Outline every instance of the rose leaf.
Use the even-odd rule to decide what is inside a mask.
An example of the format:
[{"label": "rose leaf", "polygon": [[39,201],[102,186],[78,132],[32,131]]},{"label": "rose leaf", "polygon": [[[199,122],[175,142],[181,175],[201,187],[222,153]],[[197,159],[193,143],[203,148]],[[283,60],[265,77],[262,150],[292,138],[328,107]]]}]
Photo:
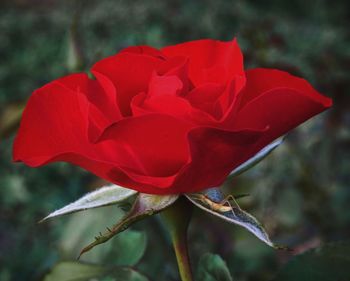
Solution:
[{"label": "rose leaf", "polygon": [[273,280],[274,281],[280,280],[289,281],[295,280],[302,281],[317,281],[340,280],[350,280],[350,270],[349,266],[350,262],[350,258],[349,254],[350,248],[350,241],[338,241],[340,242],[329,243],[317,248],[307,251],[292,258],[278,273]]},{"label": "rose leaf", "polygon": [[200,258],[197,271],[197,280],[208,281],[233,281],[232,277],[228,269],[225,261],[218,255],[213,254],[209,253],[206,253]]},{"label": "rose leaf", "polygon": [[135,270],[129,267],[111,267],[92,264],[89,264],[71,261],[64,261],[66,262],[61,262],[55,265],[51,272],[45,276],[44,281],[80,281],[87,280],[105,280],[126,281],[149,281],[146,277]]},{"label": "rose leaf", "polygon": [[243,210],[238,206],[236,202],[233,203],[225,202],[225,199],[219,188],[213,188],[208,190],[203,193],[191,194],[184,195],[194,204],[201,209],[224,220],[234,224],[239,225],[243,227],[253,234],[262,241],[268,245],[272,247],[280,249],[285,247],[276,246],[270,239],[267,233],[263,227],[254,216]]},{"label": "rose leaf", "polygon": [[85,195],[76,201],[67,205],[64,207],[53,212],[40,221],[40,223],[50,218],[56,217],[76,212],[89,209],[110,205],[121,203],[137,193],[137,191],[125,188],[115,185],[109,185],[111,186],[106,186],[98,189]]}]

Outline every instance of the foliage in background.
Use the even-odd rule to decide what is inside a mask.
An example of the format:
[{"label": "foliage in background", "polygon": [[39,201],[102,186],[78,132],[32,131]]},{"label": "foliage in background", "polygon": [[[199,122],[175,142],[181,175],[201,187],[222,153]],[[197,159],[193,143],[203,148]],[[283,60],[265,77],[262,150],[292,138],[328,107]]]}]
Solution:
[{"label": "foliage in background", "polygon": [[[41,224],[35,223],[52,211],[77,199],[83,194],[105,184],[79,168],[61,163],[38,169],[31,169],[11,162],[11,146],[20,110],[32,91],[45,83],[82,67],[86,69],[98,59],[113,54],[125,46],[140,44],[160,46],[201,38],[214,38],[225,40],[237,36],[245,55],[247,67],[276,67],[307,78],[319,90],[334,99],[333,109],[305,124],[290,134],[282,145],[260,164],[233,181],[228,181],[225,186],[227,193],[239,194],[250,193],[249,197],[240,200],[240,204],[263,222],[274,241],[291,246],[299,253],[328,242],[348,239],[350,235],[350,213],[348,209],[350,198],[350,110],[350,82],[349,78],[350,58],[349,2],[344,0],[288,1],[239,1],[220,0],[120,1],[102,0],[98,1],[8,0],[0,3],[0,237],[0,280],[41,280],[53,268],[47,280],[56,274],[61,267],[76,265],[58,262],[75,259],[81,247],[106,226],[113,224],[121,215],[121,211],[112,207],[94,210]],[[236,280],[241,281],[288,280],[285,272],[303,274],[306,265],[317,267],[309,259],[317,254],[321,264],[329,264],[327,258],[348,246],[327,246],[304,254],[298,258],[287,252],[277,252],[269,248],[245,231],[197,211],[190,227],[190,250],[199,278],[205,280]],[[178,280],[176,264],[169,239],[158,219],[151,218],[87,254],[83,262],[102,264],[111,268],[135,268],[148,276],[135,278],[163,281]],[[100,280],[117,280],[113,273],[99,276]],[[346,273],[344,267],[329,267],[330,276],[335,276],[332,270]],[[344,253],[339,258],[348,262]]]}]

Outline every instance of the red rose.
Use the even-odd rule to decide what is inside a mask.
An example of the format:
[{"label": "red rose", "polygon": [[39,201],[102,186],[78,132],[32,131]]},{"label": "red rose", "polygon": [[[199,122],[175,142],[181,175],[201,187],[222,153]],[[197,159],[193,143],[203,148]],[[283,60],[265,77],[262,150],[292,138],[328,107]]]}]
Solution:
[{"label": "red rose", "polygon": [[316,92],[305,80],[281,71],[270,69],[255,69],[244,71],[242,54],[236,40],[225,42],[210,40],[200,40],[167,47],[159,50],[146,46],[129,47],[115,55],[97,62],[90,70],[96,79],[90,79],[85,73],[73,74],[49,83],[33,93],[24,112],[20,128],[14,144],[14,161],[24,161],[27,165],[34,167],[57,161],[69,162],[82,167],[111,182],[146,193],[161,194],[194,192],[222,184],[230,172],[275,139],[332,105],[332,101]]}]

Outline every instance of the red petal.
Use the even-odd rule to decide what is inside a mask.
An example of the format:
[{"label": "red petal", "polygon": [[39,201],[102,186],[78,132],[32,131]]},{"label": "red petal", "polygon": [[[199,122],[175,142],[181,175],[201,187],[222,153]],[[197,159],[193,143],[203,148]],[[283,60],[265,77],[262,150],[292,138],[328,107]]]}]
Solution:
[{"label": "red petal", "polygon": [[[124,174],[129,175],[125,186],[132,187],[138,190],[142,188],[148,192],[157,194],[188,193],[197,191],[222,184],[226,177],[233,169],[252,156],[255,143],[262,133],[261,131],[244,130],[235,132],[203,127],[197,128],[180,122],[173,117],[160,114],[153,114],[140,117],[125,119],[108,128],[100,141],[116,141],[121,144],[125,143],[127,149],[133,152],[129,154],[135,157],[142,167],[144,173],[123,167]],[[111,177],[121,178],[120,170],[116,170]],[[136,182],[139,186],[134,186]]]},{"label": "red petal", "polygon": [[243,69],[243,57],[239,47],[235,39],[229,42],[224,42],[206,39],[207,40],[197,40],[163,48],[162,51],[165,55],[170,57],[175,56],[183,56],[189,58],[189,75],[193,83],[197,86],[203,83],[209,82],[220,83],[224,83],[235,76],[244,74]]},{"label": "red petal", "polygon": [[253,151],[255,143],[264,131],[247,130],[239,131],[229,131],[213,128],[207,128],[203,127],[192,130],[189,135],[189,140],[192,160],[188,165],[183,168],[183,172],[178,178],[173,188],[178,192],[195,192],[207,188],[219,186],[223,183],[230,172],[253,155]]},{"label": "red petal", "polygon": [[179,78],[183,85],[180,95],[186,95],[192,86],[189,80],[188,73],[188,59],[186,59],[182,57],[171,57],[173,58],[168,58],[161,66],[157,71],[157,74],[159,74],[163,76],[175,76]]},{"label": "red petal", "polygon": [[239,93],[239,85],[244,85],[245,81],[245,77],[237,77],[237,79],[234,79],[225,85],[213,84],[215,83],[208,84],[204,84],[192,90],[186,97],[194,107],[199,109],[209,114],[215,118],[215,122],[218,127],[232,129],[232,123],[237,113],[240,96]]},{"label": "red petal", "polygon": [[[29,100],[23,115],[19,131],[14,143],[13,154],[14,161],[22,161],[30,166],[35,167],[58,161],[64,161],[78,165],[107,180],[123,186],[133,188],[142,192],[153,193],[159,193],[158,180],[161,184],[168,181],[168,187],[175,176],[155,178],[150,177],[152,185],[133,180],[128,174],[142,177],[145,168],[150,169],[156,168],[152,163],[144,165],[140,160],[153,156],[159,150],[167,164],[165,167],[158,167],[162,170],[155,170],[154,173],[168,173],[177,168],[188,155],[181,149],[186,149],[175,136],[179,136],[184,128],[169,121],[167,117],[162,117],[159,125],[157,121],[152,122],[153,118],[157,118],[148,116],[121,120],[110,130],[117,132],[119,138],[103,141],[96,144],[89,142],[87,135],[88,113],[89,103],[84,94],[73,91],[62,85],[62,81],[54,81],[35,91]],[[147,144],[151,146],[143,153],[137,151]],[[146,137],[147,133],[151,133],[155,142],[153,145],[150,137]],[[171,153],[164,153],[166,149],[177,152]],[[147,124],[151,126],[150,131],[147,130]],[[172,165],[167,165],[169,160]],[[145,121],[139,120],[145,117]],[[165,124],[171,124],[166,128]],[[146,139],[144,145],[142,139]],[[140,135],[136,132],[140,130]]]},{"label": "red petal", "polygon": [[240,108],[244,107],[248,102],[270,90],[278,88],[286,88],[295,90],[303,95],[308,97],[318,103],[320,103],[327,107],[331,106],[331,99],[319,94],[306,80],[292,75],[286,72],[274,69],[255,68],[250,70],[246,71],[246,75],[247,81],[245,87],[242,92],[242,100],[241,98]]},{"label": "red petal", "polygon": [[145,92],[147,90],[150,78],[152,74],[163,62],[163,60],[152,56],[132,53],[128,52],[124,52],[102,60],[98,62],[93,66],[92,71],[98,72],[109,78],[113,83],[116,89],[118,102],[120,110],[124,116],[128,116],[131,114],[130,103],[133,97],[141,92]]},{"label": "red petal", "polygon": [[72,91],[62,85],[62,81],[72,81],[78,77],[73,75],[72,77],[67,77],[63,80],[54,81],[35,91],[30,98],[23,115],[19,131],[14,143],[13,156],[15,161],[22,161],[31,166],[38,166],[55,161],[79,162],[81,166],[85,167],[100,176],[106,178],[107,174],[112,166],[107,163],[104,159],[110,159],[105,151],[109,147],[96,147],[89,144],[87,137],[88,115],[89,102],[82,93]]},{"label": "red petal", "polygon": [[284,134],[313,116],[321,112],[330,107],[332,103],[331,99],[323,96],[313,89],[306,80],[293,76],[285,72],[275,70],[263,69],[254,69],[247,72],[247,82],[246,86],[241,93],[241,99],[240,110],[234,121],[233,127],[237,129],[248,128],[255,128],[269,126],[269,130],[260,142],[261,147],[269,143],[276,138]]},{"label": "red petal", "polygon": [[164,59],[164,54],[163,56],[162,52],[155,48],[145,45],[142,45],[138,46],[132,46],[125,48],[120,51],[120,53],[124,52],[129,53],[139,54],[148,55],[155,57]]},{"label": "red petal", "polygon": [[180,96],[172,95],[159,95],[148,97],[145,93],[141,93],[133,98],[131,105],[133,116],[138,116],[153,113],[161,113],[175,117],[181,119],[186,122],[199,125],[212,125],[216,123],[216,121],[211,115],[206,112],[196,108],[191,105],[188,100]]},{"label": "red petal", "polygon": [[[121,147],[125,146],[125,150],[129,150],[133,160],[143,170],[135,171],[135,165],[128,167],[131,171],[141,175],[146,175],[152,177],[167,177],[176,173],[188,160],[188,155],[187,134],[192,125],[167,115],[159,114],[149,114],[143,116],[128,118],[116,123],[107,129],[100,138],[101,143],[108,141],[118,143]],[[130,159],[119,159],[119,163],[130,163]]]},{"label": "red petal", "polygon": [[222,94],[224,90],[224,86],[214,83],[209,83],[207,84],[203,84],[200,86],[193,89],[186,97],[191,104],[193,106],[212,115],[213,117],[218,118],[222,115],[222,108],[217,101]]},{"label": "red petal", "polygon": [[181,80],[176,76],[172,75],[162,76],[160,76],[155,73],[153,73],[152,77],[149,84],[148,96],[151,97],[159,96],[164,95],[175,95],[173,96],[179,95],[181,91],[183,88],[183,84]]},{"label": "red petal", "polygon": [[90,102],[88,108],[89,121],[88,126],[89,130],[88,131],[89,139],[92,141],[96,140],[104,129],[113,123],[121,119],[122,117],[117,105],[116,94],[115,88],[109,79],[103,75],[95,71],[94,73],[98,80],[89,79],[86,73],[73,74],[56,80],[55,81],[71,91],[84,94]]}]

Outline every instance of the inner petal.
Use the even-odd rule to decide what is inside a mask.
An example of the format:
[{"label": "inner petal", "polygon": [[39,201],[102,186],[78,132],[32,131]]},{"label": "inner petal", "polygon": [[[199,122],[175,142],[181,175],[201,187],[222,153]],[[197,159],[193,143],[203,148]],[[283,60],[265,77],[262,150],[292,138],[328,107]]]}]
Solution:
[{"label": "inner petal", "polygon": [[172,75],[166,76],[160,76],[155,73],[153,73],[149,86],[148,94],[150,98],[152,97],[164,95],[176,95],[180,94],[180,93],[183,88],[183,84],[180,79],[176,76]]},{"label": "inner petal", "polygon": [[195,86],[208,82],[225,83],[234,76],[243,74],[243,57],[239,47],[235,39],[228,42],[224,42],[216,40],[210,40],[207,39],[203,40],[197,40],[163,48],[162,51],[168,57],[179,56],[187,57],[189,60],[189,75],[191,80]]},{"label": "inner petal", "polygon": [[132,98],[140,92],[147,91],[152,73],[164,62],[164,60],[153,56],[128,52],[123,52],[113,56],[102,60],[98,62],[93,66],[92,71],[97,71],[110,79],[115,86],[119,108],[123,116],[130,116],[131,112],[130,105]]},{"label": "inner petal", "polygon": [[190,102],[192,106],[206,112],[216,118],[222,115],[222,108],[218,102],[216,102],[224,90],[224,86],[219,84],[213,83],[207,83],[209,84],[204,84],[194,89],[186,95],[186,99]]}]

